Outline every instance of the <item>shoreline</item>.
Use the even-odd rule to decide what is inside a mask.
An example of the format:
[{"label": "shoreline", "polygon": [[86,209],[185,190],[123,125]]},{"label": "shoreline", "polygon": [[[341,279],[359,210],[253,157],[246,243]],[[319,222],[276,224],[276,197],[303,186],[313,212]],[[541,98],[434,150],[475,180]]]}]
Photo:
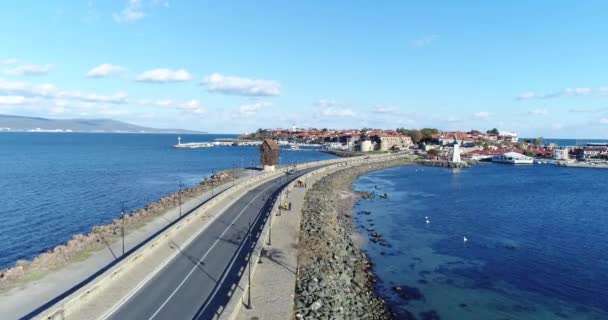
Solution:
[{"label": "shoreline", "polygon": [[[110,246],[113,243],[119,240],[121,235],[122,219],[118,216],[109,223],[92,227],[90,232],[72,235],[71,239],[52,248],[46,250],[27,260],[23,259],[15,261],[14,265],[0,270],[0,292],[4,292],[26,283],[44,278],[48,273],[58,270],[69,264],[85,260],[96,252]],[[170,210],[179,206],[180,191],[169,194],[138,209],[124,214],[124,223],[126,231],[125,236],[139,229]],[[225,184],[231,181],[235,173],[230,170],[226,170],[202,179],[195,187],[185,188],[181,191],[181,204],[198,196],[211,189]]]},{"label": "shoreline", "polygon": [[359,195],[353,189],[353,181],[361,175],[374,171],[405,165],[416,165],[411,160],[401,159],[388,162],[370,164],[347,168],[331,174],[321,179],[307,192],[302,212],[302,220],[300,228],[300,243],[298,255],[298,270],[295,299],[295,309],[296,319],[320,318],[339,315],[346,319],[362,318],[383,320],[394,319],[389,307],[375,290],[376,277],[373,272],[373,264],[365,254],[363,246],[365,240],[355,227],[352,210]]}]

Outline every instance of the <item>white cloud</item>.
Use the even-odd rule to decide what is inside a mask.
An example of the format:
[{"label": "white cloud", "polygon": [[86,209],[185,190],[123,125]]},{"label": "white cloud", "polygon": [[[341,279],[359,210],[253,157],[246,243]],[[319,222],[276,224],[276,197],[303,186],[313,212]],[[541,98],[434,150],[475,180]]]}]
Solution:
[{"label": "white cloud", "polygon": [[174,70],[163,68],[159,68],[157,69],[149,70],[144,72],[137,77],[136,76],[136,81],[143,82],[159,83],[178,82],[182,82],[191,80],[192,78],[191,74],[187,70],[183,69]]},{"label": "white cloud", "polygon": [[49,109],[49,113],[54,115],[59,114],[65,113],[69,110],[64,107],[66,106],[54,106]]},{"label": "white cloud", "polygon": [[272,105],[271,103],[263,102],[258,102],[251,104],[241,105],[239,108],[239,113],[242,115],[254,115],[261,110],[267,108],[271,107]]},{"label": "white cloud", "polygon": [[449,117],[448,117],[445,121],[449,123],[455,123],[462,122],[463,120],[457,117],[451,116]]},{"label": "white cloud", "polygon": [[117,23],[132,23],[142,19],[146,16],[143,10],[143,0],[128,0],[126,5],[124,9],[119,13],[112,14],[114,19]]},{"label": "white cloud", "polygon": [[53,65],[49,64],[42,65],[30,64],[24,64],[8,70],[4,71],[5,74],[21,76],[38,75],[45,75],[49,73],[54,67]]},{"label": "white cloud", "polygon": [[170,99],[159,99],[155,100],[147,99],[139,99],[141,100],[137,100],[133,101],[133,103],[144,106],[165,107],[174,105],[174,101]]},{"label": "white cloud", "polygon": [[547,109],[536,109],[528,111],[529,116],[530,115],[535,115],[539,116],[548,115],[548,113]]},{"label": "white cloud", "polygon": [[271,80],[265,80],[244,78],[233,76],[227,76],[217,73],[213,73],[205,78],[201,84],[206,87],[208,92],[216,92],[233,95],[254,96],[276,96],[280,95],[280,85],[278,82]]},{"label": "white cloud", "polygon": [[326,117],[337,117],[341,118],[348,117],[353,117],[356,115],[354,111],[350,109],[346,108],[334,107],[329,107],[325,108],[320,109],[320,115]]},{"label": "white cloud", "polygon": [[410,46],[414,48],[420,48],[424,47],[429,46],[437,39],[438,39],[438,36],[434,35],[425,35],[421,37],[410,41]]},{"label": "white cloud", "polygon": [[55,93],[54,92],[53,97],[61,99],[68,99],[81,101],[85,102],[102,103],[120,104],[124,104],[128,102],[128,97],[127,93],[123,92],[119,92],[115,94],[110,96],[106,95],[100,95],[92,93],[82,93],[78,91],[59,91]]},{"label": "white cloud", "polygon": [[128,0],[123,10],[118,13],[114,13],[113,17],[116,23],[133,23],[138,21],[142,19],[147,16],[147,12],[154,8],[161,6],[165,8],[170,8],[169,1],[153,0]]},{"label": "white cloud", "polygon": [[207,112],[206,108],[204,108],[198,100],[193,99],[185,102],[180,105],[180,109],[187,113],[198,115],[196,114],[203,114]]},{"label": "white cloud", "polygon": [[12,58],[7,58],[9,59],[5,59],[1,61],[0,60],[0,65],[12,65],[17,63],[18,61],[18,59]]},{"label": "white cloud", "polygon": [[520,95],[515,99],[519,100],[523,100],[546,99],[567,96],[604,96],[608,95],[608,87],[591,88],[585,87],[578,87],[576,88],[567,88],[557,91],[549,93],[531,92],[527,92]]},{"label": "white cloud", "polygon": [[105,63],[91,69],[88,73],[87,71],[86,77],[93,78],[100,78],[105,77],[122,72],[122,71],[126,70],[125,68],[121,66]]},{"label": "white cloud", "polygon": [[27,101],[25,97],[23,96],[0,96],[0,105],[18,105],[25,104]]},{"label": "white cloud", "polygon": [[123,104],[128,102],[128,98],[127,94],[123,92],[119,92],[113,95],[101,95],[93,93],[83,93],[79,91],[71,91],[61,90],[51,84],[29,84],[21,82],[17,82],[7,81],[0,79],[0,94],[17,95],[21,95],[27,97],[53,99],[76,100],[84,102],[97,102],[117,104]]},{"label": "white cloud", "polygon": [[602,124],[608,124],[608,118],[602,118],[598,121]]},{"label": "white cloud", "polygon": [[375,106],[372,111],[375,113],[386,114],[390,114],[395,115],[400,113],[400,111],[398,108],[394,107],[376,106]]},{"label": "white cloud", "polygon": [[492,115],[488,112],[484,111],[480,111],[473,114],[473,116],[475,119],[486,120]]},{"label": "white cloud", "polygon": [[190,100],[180,103],[175,101],[171,99],[166,99],[150,100],[143,99],[134,101],[134,103],[140,105],[144,106],[148,106],[168,108],[172,108],[183,111],[184,113],[195,114],[201,114],[206,113],[207,110],[201,105],[200,101],[194,99]]},{"label": "white cloud", "polygon": [[316,106],[324,108],[333,107],[340,105],[342,105],[341,104],[334,100],[330,99],[319,99],[315,104]]}]

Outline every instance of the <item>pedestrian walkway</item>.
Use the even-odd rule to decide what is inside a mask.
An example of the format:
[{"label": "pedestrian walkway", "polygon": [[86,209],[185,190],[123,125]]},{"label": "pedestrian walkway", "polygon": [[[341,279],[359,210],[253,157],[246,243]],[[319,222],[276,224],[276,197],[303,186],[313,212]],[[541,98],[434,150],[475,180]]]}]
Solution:
[{"label": "pedestrian walkway", "polygon": [[281,216],[272,216],[271,243],[265,242],[260,260],[254,271],[251,287],[251,308],[248,309],[244,306],[240,307],[238,312],[232,319],[245,320],[257,319],[262,320],[287,320],[293,318],[295,288],[298,260],[298,249],[300,230],[301,212],[306,192],[313,184],[324,176],[336,170],[332,169],[322,174],[312,176],[307,178],[307,188],[301,187],[293,187],[286,196],[285,191],[282,196],[283,202],[291,203],[292,207],[291,211],[281,210]]}]

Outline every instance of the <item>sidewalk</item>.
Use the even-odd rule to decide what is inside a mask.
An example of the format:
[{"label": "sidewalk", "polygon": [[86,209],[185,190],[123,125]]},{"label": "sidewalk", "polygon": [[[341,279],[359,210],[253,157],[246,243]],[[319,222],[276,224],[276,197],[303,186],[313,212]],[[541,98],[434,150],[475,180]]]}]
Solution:
[{"label": "sidewalk", "polygon": [[[83,261],[71,263],[55,271],[51,271],[41,279],[27,282],[5,292],[0,293],[0,319],[17,319],[39,307],[51,299],[64,292],[111,262],[122,253],[122,241],[115,241],[104,249],[93,253]],[[134,230],[127,230],[125,237],[125,251],[129,250],[179,217],[179,207],[168,210],[143,226]],[[182,204],[182,212],[186,212],[212,197],[211,192],[206,192]],[[233,186],[233,184],[229,182],[212,190],[214,195]],[[236,186],[258,172],[245,172],[245,175],[234,182]]]},{"label": "sidewalk", "polygon": [[293,318],[294,308],[294,299],[298,258],[298,249],[300,230],[301,212],[306,192],[313,184],[328,174],[336,171],[338,169],[332,169],[317,175],[313,175],[307,179],[307,188],[294,187],[286,198],[283,191],[283,202],[292,202],[291,211],[282,211],[281,216],[272,216],[271,245],[264,241],[263,253],[252,278],[251,291],[251,309],[242,306],[232,319],[243,320],[259,319],[270,320],[288,320]]}]

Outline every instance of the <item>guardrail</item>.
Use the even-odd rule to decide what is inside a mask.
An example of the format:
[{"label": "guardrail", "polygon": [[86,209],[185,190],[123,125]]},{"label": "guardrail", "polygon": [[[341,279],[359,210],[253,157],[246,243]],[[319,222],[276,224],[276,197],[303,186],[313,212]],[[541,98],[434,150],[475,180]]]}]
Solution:
[{"label": "guardrail", "polygon": [[[123,256],[100,270],[99,272],[88,278],[63,294],[46,304],[25,316],[21,319],[32,319],[63,320],[82,303],[86,302],[91,296],[100,291],[116,276],[129,270],[143,257],[151,253],[171,236],[191,221],[204,215],[212,207],[227,198],[248,190],[269,180],[284,174],[282,170],[278,170],[258,175],[225,190],[192,210],[159,232],[138,245]],[[312,162],[296,165],[297,170],[324,165],[320,170],[326,170],[327,166],[332,167],[369,162],[385,161],[391,158],[396,158],[400,155],[384,154],[386,155],[377,155],[335,159]],[[221,214],[217,214],[208,221],[204,228],[207,226]],[[61,296],[67,293],[65,297]]]}]

